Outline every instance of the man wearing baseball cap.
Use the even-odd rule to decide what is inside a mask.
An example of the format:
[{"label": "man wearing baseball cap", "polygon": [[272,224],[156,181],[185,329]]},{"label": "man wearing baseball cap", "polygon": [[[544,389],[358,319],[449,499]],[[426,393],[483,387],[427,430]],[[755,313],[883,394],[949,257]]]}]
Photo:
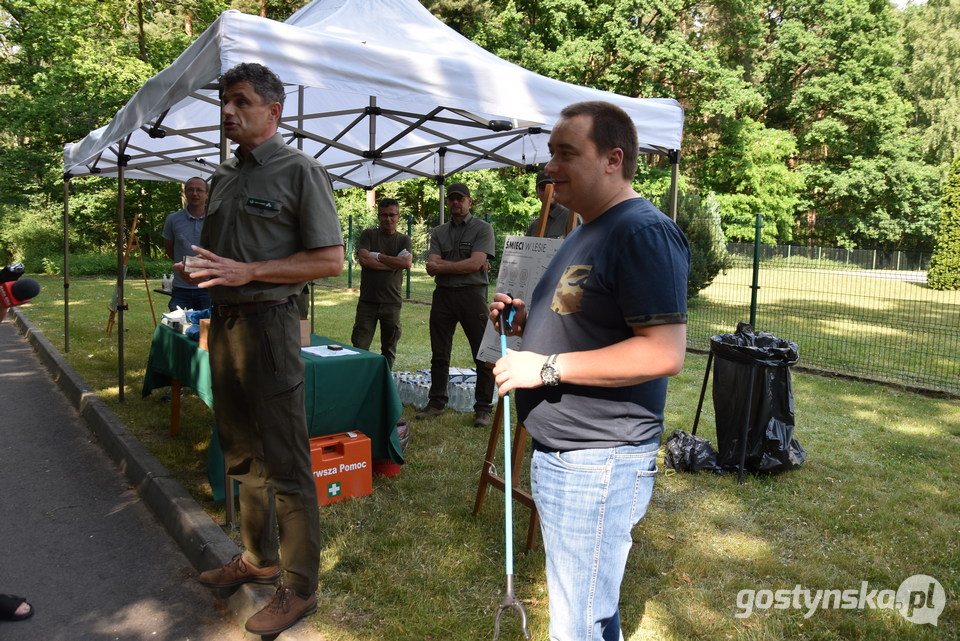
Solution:
[{"label": "man wearing baseball cap", "polygon": [[[564,238],[572,228],[569,218],[573,216],[577,217],[572,226],[580,224],[579,215],[573,213],[566,207],[556,202],[555,198],[551,197],[551,203],[547,218],[546,225],[543,235],[546,238]],[[546,185],[553,185],[553,180],[545,170],[540,170],[537,175],[536,182],[536,193],[542,204],[546,200]],[[527,230],[526,236],[539,236],[540,217],[536,216],[531,222]]]},{"label": "man wearing baseball cap", "polygon": [[[469,213],[473,203],[469,188],[460,182],[448,186],[446,200],[451,219],[434,229],[431,235],[426,272],[435,278],[436,286],[433,294],[429,325],[432,354],[431,367],[431,386],[428,406],[416,415],[418,419],[432,418],[442,413],[448,401],[447,391],[450,360],[454,333],[459,322],[467,338],[475,359],[480,349],[488,314],[486,296],[488,260],[495,256],[495,235],[491,225]],[[474,426],[481,427],[490,425],[494,383],[492,371],[485,363],[475,360],[477,372],[474,409],[475,413]]]}]

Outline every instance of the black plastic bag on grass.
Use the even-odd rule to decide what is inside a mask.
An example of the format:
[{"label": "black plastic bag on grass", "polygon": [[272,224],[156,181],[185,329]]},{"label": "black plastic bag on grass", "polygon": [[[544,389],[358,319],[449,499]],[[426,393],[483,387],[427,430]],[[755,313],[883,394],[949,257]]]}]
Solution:
[{"label": "black plastic bag on grass", "polygon": [[713,449],[708,440],[688,433],[682,430],[674,430],[666,441],[665,463],[668,468],[686,472],[697,472],[707,470],[720,471],[717,461],[717,454]]},{"label": "black plastic bag on grass", "polygon": [[712,336],[710,345],[714,358],[713,394],[718,448],[717,464],[724,469],[739,468],[741,451],[744,452],[744,470],[751,472],[771,472],[791,469],[803,464],[808,454],[794,437],[795,422],[794,401],[790,368],[799,361],[799,349],[796,343],[753,328],[749,323],[739,322],[734,333]]}]

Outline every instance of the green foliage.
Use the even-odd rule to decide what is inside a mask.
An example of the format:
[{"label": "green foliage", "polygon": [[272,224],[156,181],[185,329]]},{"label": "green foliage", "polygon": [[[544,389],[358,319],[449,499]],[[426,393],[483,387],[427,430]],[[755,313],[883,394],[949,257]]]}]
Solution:
[{"label": "green foliage", "polygon": [[492,170],[473,172],[459,176],[464,181],[470,176],[477,180],[477,189],[472,191],[474,202],[473,213],[489,219],[495,228],[506,235],[524,233],[531,219],[540,212],[541,204],[536,195],[535,184],[535,175],[518,168],[503,168]]},{"label": "green foliage", "polygon": [[753,241],[757,214],[764,217],[763,242],[791,241],[794,218],[804,184],[803,175],[788,170],[787,161],[796,151],[796,141],[789,132],[769,128],[749,118],[725,121],[717,150],[707,161],[704,185],[714,192],[727,238],[736,241]]},{"label": "green foliage", "polygon": [[908,7],[905,16],[904,36],[908,55],[906,65],[909,72],[905,80],[906,94],[912,97],[918,124],[922,132],[923,148],[928,162],[948,168],[951,159],[960,156],[960,54],[960,0],[930,0]]},{"label": "green foliage", "polygon": [[[14,222],[29,221],[29,212],[46,211],[60,220],[62,207],[62,147],[108,122],[145,80],[176,57],[194,36],[186,33],[187,24],[199,34],[229,4],[219,0],[187,0],[177,5],[160,0],[135,3],[117,0],[62,2],[55,0],[0,0],[0,163],[0,203],[14,206],[26,212]],[[70,206],[71,240],[79,251],[105,250],[116,244],[117,181],[112,179],[87,178],[73,182]],[[131,181],[127,183],[126,227],[136,214],[140,216],[138,239],[148,256],[162,248],[161,230],[165,214],[180,208],[179,185]],[[11,253],[15,248],[0,239],[0,251]],[[4,207],[0,223],[14,211]],[[137,7],[142,9],[144,25],[141,30]]]},{"label": "green foliage", "polygon": [[373,207],[368,207],[367,200],[367,191],[357,188],[337,190],[334,195],[341,226],[344,236],[348,235],[352,224],[354,237],[359,236],[360,231],[367,227],[375,226],[377,221],[375,203]]},{"label": "green foliage", "polygon": [[689,241],[691,256],[691,266],[687,292],[688,298],[694,298],[711,284],[718,275],[731,267],[732,259],[726,250],[719,203],[713,193],[702,199],[696,191],[679,194],[678,201],[677,222]]},{"label": "green foliage", "polygon": [[408,234],[411,239],[411,251],[416,262],[425,262],[428,250],[430,229],[422,219],[413,222]]},{"label": "green foliage", "polygon": [[[938,182],[960,141],[957,39],[960,32],[960,0],[935,0],[900,11],[884,0],[801,0],[794,2],[747,0],[536,0],[422,0],[423,4],[446,23],[497,55],[549,77],[633,96],[677,98],[686,110],[680,182],[702,193],[715,193],[727,238],[750,240],[757,212],[765,216],[764,241],[890,249],[931,249],[938,224]],[[134,4],[125,0],[0,0],[0,217],[18,210],[52,212],[61,200],[62,147],[107,122],[149,75],[166,66],[227,7],[283,21],[308,0],[143,0]],[[466,172],[449,180],[463,180],[475,190],[475,214],[489,215],[500,236],[522,230],[539,209],[530,176],[520,169]],[[85,178],[72,184],[70,220],[78,252],[108,251],[116,241],[116,180]],[[146,255],[160,254],[163,216],[180,207],[178,186],[147,182],[128,189],[127,220],[140,215],[139,240]],[[439,221],[438,189],[434,180],[419,179],[377,188],[377,197],[396,196],[402,211],[428,227]],[[670,170],[662,161],[643,167],[636,180],[644,194],[658,194]],[[338,197],[342,219],[369,213],[363,192]],[[0,253],[15,251],[0,239]]]},{"label": "green foliage", "polygon": [[66,3],[55,0],[11,0],[0,3],[0,14],[6,18],[3,36],[8,55],[0,57],[0,82],[7,88],[0,96],[0,129],[11,134],[13,145],[59,153],[62,145],[85,136],[89,131],[104,124],[153,72],[150,66],[136,58],[137,50],[124,37],[124,31],[112,11],[120,9],[110,3],[71,2]]},{"label": "green foliage", "polygon": [[46,272],[43,260],[48,257],[63,253],[63,238],[62,213],[51,209],[46,210],[18,209],[7,212],[0,210],[0,259],[4,264],[15,261],[22,262],[27,272]]},{"label": "green foliage", "polygon": [[[800,236],[810,242],[886,248],[929,245],[934,213],[930,205],[937,178],[920,164],[920,142],[907,128],[910,106],[901,93],[903,48],[890,5],[866,0],[845,0],[828,3],[806,0],[783,6],[770,33],[771,42],[776,42],[763,80],[769,96],[768,126],[790,129],[798,139],[797,164],[808,188],[804,204],[808,212]],[[840,222],[840,227],[820,227],[822,219]]]},{"label": "green foliage", "polygon": [[[87,253],[70,255],[70,276],[95,276],[111,278],[116,278],[118,266],[118,258],[116,253]],[[141,268],[139,255],[134,254],[129,257],[125,280],[130,281],[142,281],[145,273],[147,280],[159,280],[163,274],[171,272],[171,262],[165,257],[143,257],[143,268]],[[61,253],[46,257],[39,262],[43,267],[37,273],[54,274],[63,274],[63,257],[61,248]]]},{"label": "green foliage", "polygon": [[952,163],[948,178],[944,186],[941,206],[939,231],[937,237],[937,244],[933,254],[928,272],[928,283],[931,288],[939,290],[960,290],[960,155]]},{"label": "green foliage", "polygon": [[[71,180],[69,210],[70,224],[75,236],[70,247],[80,252],[107,252],[116,247],[118,233],[117,196],[117,181],[111,178],[85,177]],[[138,243],[145,256],[164,256],[162,231],[166,215],[183,207],[181,184],[169,182],[129,180],[125,182],[124,215],[125,236],[129,232],[135,216],[137,220],[136,234]]]},{"label": "green foliage", "polygon": [[[675,97],[685,105],[684,170],[699,190],[716,192],[728,238],[749,238],[757,212],[766,218],[764,242],[790,241],[797,232],[804,240],[848,245],[899,248],[929,248],[935,223],[936,172],[922,164],[920,139],[908,130],[909,103],[902,92],[904,51],[897,20],[888,4],[869,0],[847,0],[826,4],[816,0],[773,4],[750,0],[715,0],[709,3],[554,0],[534,3],[515,0],[460,2],[437,0],[427,6],[480,45],[523,66],[558,79],[630,95]],[[823,220],[846,221],[838,226],[822,226]]]},{"label": "green foliage", "polygon": [[[308,3],[309,0],[232,0],[231,4],[233,8],[237,9],[246,13],[257,15],[262,15],[275,21],[282,22],[288,18],[298,9]],[[261,13],[262,9],[266,13]]]},{"label": "green foliage", "polygon": [[48,257],[42,259],[42,273],[50,275],[58,275],[62,274],[62,265],[58,263],[55,259]]}]

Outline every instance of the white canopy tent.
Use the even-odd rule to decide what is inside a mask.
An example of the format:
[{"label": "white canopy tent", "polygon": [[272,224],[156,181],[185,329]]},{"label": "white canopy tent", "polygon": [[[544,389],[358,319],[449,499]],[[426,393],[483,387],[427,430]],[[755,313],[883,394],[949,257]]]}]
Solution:
[{"label": "white canopy tent", "polygon": [[584,100],[607,100],[623,107],[636,123],[643,151],[667,155],[680,147],[684,111],[673,99],[637,99],[548,79],[494,56],[443,24],[415,0],[314,0],[284,23],[227,10],[171,65],[146,82],[109,124],[64,149],[65,176],[119,175],[118,158],[126,155],[125,177],[182,181],[194,175],[210,175],[221,160],[220,116],[216,82],[221,73],[241,62],[260,62],[271,68],[289,87],[281,130],[288,140],[318,158],[329,171],[337,187],[373,187],[381,183],[413,177],[439,178],[459,171],[502,166],[528,166],[546,163],[548,131],[565,105]]},{"label": "white canopy tent", "polygon": [[[64,180],[87,175],[118,176],[120,197],[118,235],[123,236],[123,182],[125,178],[183,181],[192,176],[210,176],[227,154],[227,141],[222,138],[217,80],[223,72],[242,62],[259,62],[271,68],[289,88],[280,129],[287,141],[317,158],[327,168],[336,188],[357,187],[372,188],[382,183],[415,177],[437,180],[442,213],[444,179],[460,171],[506,166],[533,167],[548,162],[547,139],[564,106],[584,100],[607,100],[627,111],[637,126],[642,152],[668,155],[674,167],[673,195],[675,203],[676,171],[682,134],[683,110],[677,100],[633,98],[549,79],[496,57],[443,24],[416,0],[315,0],[281,23],[231,10],[224,13],[168,67],[148,80],[107,125],[64,147]],[[122,342],[122,278],[118,278],[120,319],[119,332]]]}]

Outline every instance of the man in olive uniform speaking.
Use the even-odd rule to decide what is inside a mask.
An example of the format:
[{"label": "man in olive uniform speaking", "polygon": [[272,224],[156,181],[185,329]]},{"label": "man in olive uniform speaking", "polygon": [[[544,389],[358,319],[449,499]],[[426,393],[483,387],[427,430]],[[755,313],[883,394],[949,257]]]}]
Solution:
[{"label": "man in olive uniform speaking", "polygon": [[469,213],[473,203],[468,186],[456,182],[447,189],[447,203],[450,214],[450,220],[434,229],[430,240],[426,270],[436,281],[429,321],[432,354],[431,369],[431,383],[428,405],[416,418],[432,418],[442,413],[447,403],[449,368],[454,333],[459,322],[467,337],[475,359],[477,372],[474,409],[475,413],[474,425],[478,427],[490,425],[494,384],[492,370],[476,358],[481,346],[488,315],[485,291],[488,284],[488,260],[495,255],[495,235],[490,224]]},{"label": "man in olive uniform speaking", "polygon": [[275,635],[316,610],[320,549],[319,511],[312,473],[304,401],[304,371],[299,338],[300,314],[293,299],[309,280],[341,274],[344,256],[342,235],[328,174],[313,158],[286,144],[277,131],[285,95],[281,80],[265,66],[245,62],[224,73],[220,83],[224,135],[238,144],[234,157],[222,163],[213,176],[201,244],[192,248],[201,260],[189,276],[202,287],[210,289],[213,307],[208,341],[216,418],[228,473],[240,482],[240,534],[245,550],[224,567],[200,573],[199,582],[207,587],[230,588],[249,582],[271,584],[281,580],[280,561],[287,573],[268,605],[248,619],[245,629],[257,635]]}]

